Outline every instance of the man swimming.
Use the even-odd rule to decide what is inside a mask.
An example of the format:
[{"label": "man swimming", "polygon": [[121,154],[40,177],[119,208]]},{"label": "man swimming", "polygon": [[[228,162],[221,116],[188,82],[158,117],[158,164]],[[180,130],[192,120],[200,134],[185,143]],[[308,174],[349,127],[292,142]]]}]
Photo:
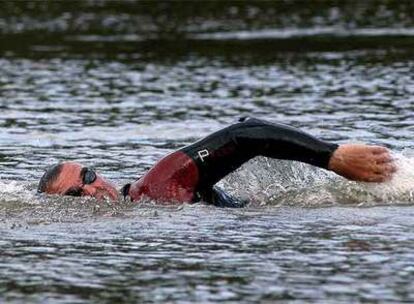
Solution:
[{"label": "man swimming", "polygon": [[[239,122],[216,132],[192,144],[182,148],[168,155],[160,160],[143,176],[131,184],[127,184],[122,188],[121,192],[124,197],[128,197],[133,201],[139,201],[145,198],[158,202],[173,202],[188,203],[202,201],[221,207],[240,207],[244,204],[229,196],[222,190],[215,186],[217,182],[249,160],[257,156],[263,156],[278,159],[299,161],[332,171],[351,180],[369,182],[382,182],[390,179],[395,169],[390,153],[386,148],[378,146],[370,146],[362,144],[345,144],[339,145],[323,141],[295,128],[286,125],[273,123],[253,118],[241,118]],[[114,185],[92,170],[77,163],[71,162],[62,162],[48,169],[42,177],[39,183],[38,192],[53,194],[79,196],[90,196],[100,199],[106,197],[112,200],[118,200],[118,193]]]}]

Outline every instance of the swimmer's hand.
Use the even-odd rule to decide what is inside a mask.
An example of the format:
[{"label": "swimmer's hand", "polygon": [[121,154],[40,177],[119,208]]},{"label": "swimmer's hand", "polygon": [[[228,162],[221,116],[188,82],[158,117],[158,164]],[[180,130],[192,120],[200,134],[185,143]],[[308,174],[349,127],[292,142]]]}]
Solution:
[{"label": "swimmer's hand", "polygon": [[339,146],[332,155],[329,162],[328,169],[350,180],[366,182],[383,182],[389,180],[392,176],[396,169],[395,165],[388,149],[380,146],[370,146],[362,144],[345,144]]}]

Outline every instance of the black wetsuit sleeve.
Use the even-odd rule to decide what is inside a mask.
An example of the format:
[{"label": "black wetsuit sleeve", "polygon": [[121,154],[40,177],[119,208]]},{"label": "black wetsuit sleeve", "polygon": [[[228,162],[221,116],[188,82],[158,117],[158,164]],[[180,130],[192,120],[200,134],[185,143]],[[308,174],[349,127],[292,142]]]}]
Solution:
[{"label": "black wetsuit sleeve", "polygon": [[262,156],[279,159],[294,160],[303,162],[326,169],[333,151],[335,151],[338,145],[323,141],[295,128],[286,125],[273,123],[253,118],[248,118],[212,134],[209,136],[193,144],[182,148],[181,151],[185,153],[193,159],[197,165],[199,170],[199,181],[197,191],[204,191],[207,189],[211,189],[214,184],[249,160],[257,156]]}]

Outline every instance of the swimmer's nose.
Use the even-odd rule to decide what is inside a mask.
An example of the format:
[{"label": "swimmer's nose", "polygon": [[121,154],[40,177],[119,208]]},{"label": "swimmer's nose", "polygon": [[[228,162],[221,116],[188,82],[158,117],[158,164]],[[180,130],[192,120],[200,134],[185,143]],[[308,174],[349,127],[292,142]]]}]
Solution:
[{"label": "swimmer's nose", "polygon": [[[113,185],[107,185],[105,189],[104,187],[104,190],[98,190],[98,196],[101,195],[101,196],[109,198],[111,200],[116,201],[118,198],[118,193],[116,189]],[[100,197],[98,197],[96,198],[100,199]]]},{"label": "swimmer's nose", "polygon": [[83,190],[83,194],[86,196],[92,196],[98,199],[99,200],[106,198],[105,197],[115,201],[116,200],[118,199],[118,193],[114,185],[100,177],[98,177],[96,181],[92,184],[88,185],[84,185]]}]

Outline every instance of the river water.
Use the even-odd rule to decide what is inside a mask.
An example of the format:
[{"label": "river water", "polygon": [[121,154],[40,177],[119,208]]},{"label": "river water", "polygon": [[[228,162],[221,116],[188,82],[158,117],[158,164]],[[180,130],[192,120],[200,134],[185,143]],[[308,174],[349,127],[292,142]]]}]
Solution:
[{"label": "river water", "polygon": [[[272,302],[303,303],[414,302],[414,196],[413,115],[414,105],[413,61],[414,29],[409,25],[347,28],[328,24],[289,28],[279,25],[262,29],[238,28],[192,33],[175,41],[145,38],[139,33],[56,33],[60,21],[88,22],[70,15],[48,20],[25,16],[15,19],[0,18],[3,29],[0,64],[0,301],[7,303],[105,303]],[[202,204],[159,206],[149,203],[144,204],[97,202],[92,199],[48,197],[36,193],[37,182],[46,166],[62,160],[75,160],[94,167],[120,187],[139,176],[164,155],[235,121],[242,116],[252,116],[296,126],[324,139],[337,142],[362,142],[385,145],[393,151],[399,169],[394,179],[386,184],[372,185],[349,182],[328,172],[297,163],[259,158],[250,162],[220,183],[232,195],[250,199],[250,205],[240,210],[221,209]],[[125,11],[120,24],[129,24]],[[30,24],[37,28],[31,37]]]}]

